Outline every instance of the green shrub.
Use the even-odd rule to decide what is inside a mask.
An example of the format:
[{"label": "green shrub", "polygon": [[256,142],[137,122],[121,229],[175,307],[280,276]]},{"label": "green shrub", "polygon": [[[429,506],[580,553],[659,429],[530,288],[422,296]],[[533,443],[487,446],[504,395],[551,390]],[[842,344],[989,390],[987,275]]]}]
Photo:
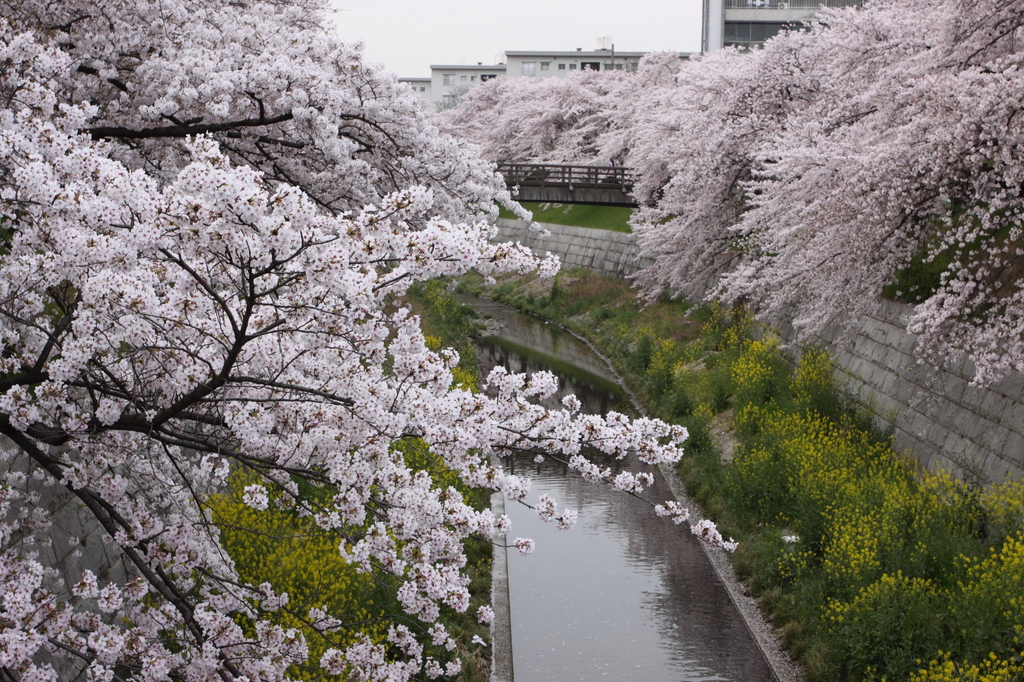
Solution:
[{"label": "green shrub", "polygon": [[651,334],[646,330],[642,330],[639,336],[635,341],[627,360],[628,365],[631,370],[636,373],[645,372],[650,365],[654,350],[654,341]]},{"label": "green shrub", "polygon": [[915,668],[923,652],[937,651],[943,644],[940,623],[940,594],[929,579],[907,577],[898,571],[894,574],[886,574],[863,590],[849,603],[834,602],[827,610],[828,633],[842,643],[844,651],[842,671],[847,680],[905,680]]},{"label": "green shrub", "polygon": [[691,416],[696,406],[694,400],[690,395],[689,390],[685,385],[676,387],[672,401],[671,412],[673,417],[679,418]]},{"label": "green shrub", "polygon": [[780,399],[789,390],[790,370],[788,363],[779,351],[777,344],[763,341],[751,341],[745,345],[731,367],[734,406],[739,411],[751,406],[762,406]]},{"label": "green shrub", "polygon": [[646,373],[648,385],[648,391],[653,401],[657,404],[663,403],[670,398],[674,398],[674,390],[676,366],[681,354],[675,343],[669,340],[662,340],[653,351],[647,364]]},{"label": "green shrub", "polygon": [[842,418],[845,405],[835,379],[835,367],[832,357],[825,351],[817,347],[809,347],[803,351],[797,368],[794,374],[791,387],[794,405],[797,409],[815,412],[823,416],[837,421]]}]

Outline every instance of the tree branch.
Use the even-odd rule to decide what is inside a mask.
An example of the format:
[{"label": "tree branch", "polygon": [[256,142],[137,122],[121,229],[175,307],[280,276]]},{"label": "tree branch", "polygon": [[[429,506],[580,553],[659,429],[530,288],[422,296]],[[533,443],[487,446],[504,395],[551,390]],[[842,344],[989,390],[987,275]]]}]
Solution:
[{"label": "tree branch", "polygon": [[179,138],[210,133],[228,131],[240,128],[268,126],[288,121],[293,119],[293,114],[289,112],[270,118],[262,117],[201,125],[197,124],[191,125],[186,124],[165,126],[135,130],[129,128],[112,126],[90,128],[86,130],[94,140],[114,138],[123,139]]}]

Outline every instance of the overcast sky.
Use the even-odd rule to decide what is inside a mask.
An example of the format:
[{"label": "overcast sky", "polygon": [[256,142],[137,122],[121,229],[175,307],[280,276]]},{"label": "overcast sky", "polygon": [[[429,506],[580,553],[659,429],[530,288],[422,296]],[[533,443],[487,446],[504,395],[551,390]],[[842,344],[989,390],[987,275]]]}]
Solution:
[{"label": "overcast sky", "polygon": [[597,36],[611,36],[617,51],[675,50],[684,52],[699,51],[701,0],[518,0],[499,2],[479,0],[330,0],[339,11],[333,17],[343,40],[364,42],[366,61],[384,64],[388,69],[406,77],[429,77],[431,64],[458,64],[493,63],[496,55],[506,50],[572,51],[578,48],[595,49]]}]

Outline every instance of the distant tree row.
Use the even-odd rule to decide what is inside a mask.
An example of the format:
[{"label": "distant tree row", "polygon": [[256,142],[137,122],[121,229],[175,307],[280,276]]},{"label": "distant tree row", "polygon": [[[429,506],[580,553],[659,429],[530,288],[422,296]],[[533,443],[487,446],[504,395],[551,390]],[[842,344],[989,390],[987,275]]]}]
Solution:
[{"label": "distant tree row", "polygon": [[1012,369],[1024,370],[1024,238],[1021,221],[1024,210],[1024,79],[1022,75],[1024,4],[1021,0],[883,0],[857,8],[824,10],[808,30],[783,33],[751,53],[728,49],[683,63],[671,54],[648,55],[636,75],[581,73],[566,79],[503,79],[477,87],[443,120],[446,128],[472,138],[493,160],[617,163],[638,169],[642,178],[633,190],[642,207],[632,219],[644,253],[655,261],[637,280],[648,296],[689,294],[717,276],[715,295],[729,302],[752,302],[763,315],[786,315],[805,336],[836,322],[848,324],[879,305],[882,295],[916,304],[909,328],[920,336],[919,353],[935,362],[966,352],[976,359],[979,383],[991,382]]}]

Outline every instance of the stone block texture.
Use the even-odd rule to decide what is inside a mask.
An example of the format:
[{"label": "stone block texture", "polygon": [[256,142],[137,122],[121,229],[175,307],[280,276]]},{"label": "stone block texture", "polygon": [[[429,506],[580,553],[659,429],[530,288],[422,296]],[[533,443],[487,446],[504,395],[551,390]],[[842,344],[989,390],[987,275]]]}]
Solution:
[{"label": "stone block texture", "polygon": [[519,242],[541,256],[551,253],[558,256],[564,268],[587,268],[606,276],[623,279],[651,263],[650,259],[639,259],[639,249],[634,235],[605,230],[541,223],[536,223],[551,234],[545,236],[534,230],[525,221],[510,219],[498,219],[499,234],[495,239],[495,243]]},{"label": "stone block texture", "polygon": [[[970,384],[974,374],[974,364],[968,359],[955,359],[942,369],[919,364],[914,353],[916,337],[906,331],[906,322],[912,311],[910,306],[885,301],[876,313],[859,320],[848,338],[832,328],[807,343],[818,345],[833,353],[851,395],[855,396],[884,423],[892,425],[896,447],[915,457],[921,467],[954,469],[958,474],[994,483],[1024,478],[1024,405],[1020,402],[1024,376],[1014,372],[992,387],[981,388]],[[764,335],[781,338],[785,344],[794,345],[796,336],[791,326],[782,322],[768,322],[759,332]]]}]

